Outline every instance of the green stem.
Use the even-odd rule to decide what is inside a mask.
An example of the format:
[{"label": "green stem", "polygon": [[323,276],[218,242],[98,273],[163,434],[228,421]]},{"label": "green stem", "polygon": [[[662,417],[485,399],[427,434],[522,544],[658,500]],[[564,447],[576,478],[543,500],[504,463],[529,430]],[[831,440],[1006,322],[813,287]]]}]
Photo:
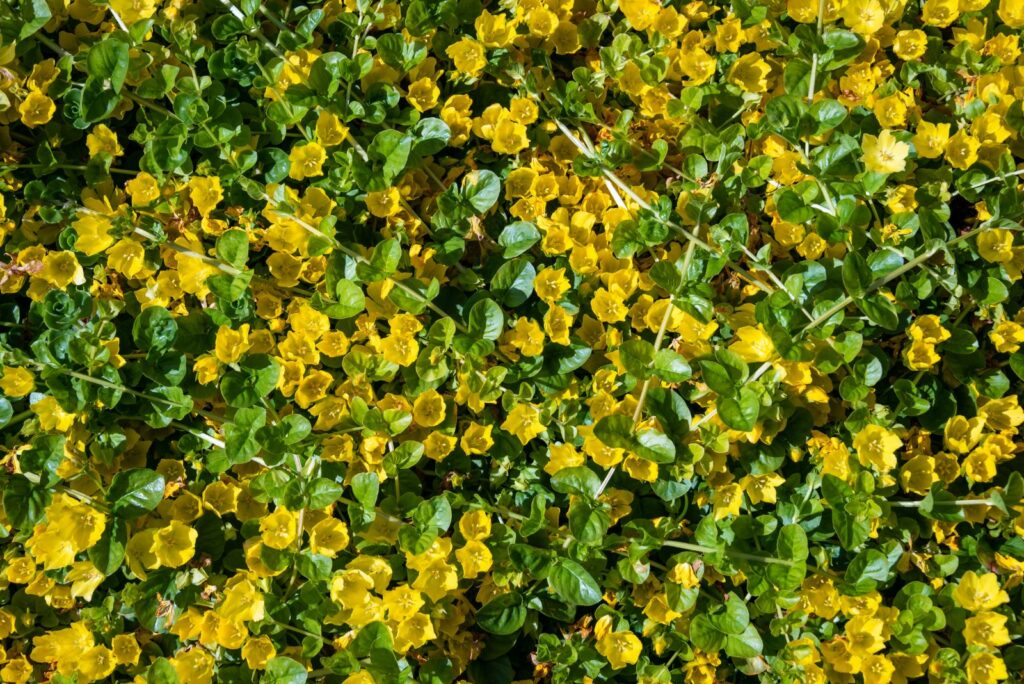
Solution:
[{"label": "green stem", "polygon": [[797,566],[798,562],[772,557],[746,553],[732,550],[728,548],[718,548],[683,542],[668,540],[662,541],[663,546],[672,547],[704,554],[712,554],[721,553],[738,559],[764,563],[791,566]]}]

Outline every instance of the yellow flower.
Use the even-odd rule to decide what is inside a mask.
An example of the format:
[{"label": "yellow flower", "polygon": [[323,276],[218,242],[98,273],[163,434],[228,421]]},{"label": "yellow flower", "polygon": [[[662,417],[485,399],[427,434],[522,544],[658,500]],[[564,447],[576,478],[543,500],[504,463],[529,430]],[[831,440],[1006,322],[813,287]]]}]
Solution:
[{"label": "yellow flower", "polygon": [[134,278],[142,275],[145,270],[145,249],[139,241],[129,238],[123,238],[112,246],[108,253],[108,266],[128,278]]},{"label": "yellow flower", "polygon": [[549,460],[544,466],[544,471],[550,475],[554,475],[561,470],[568,468],[582,466],[585,462],[585,457],[581,454],[570,444],[554,444],[549,446]]},{"label": "yellow flower", "polygon": [[977,247],[982,258],[991,263],[1008,263],[1014,259],[1013,246],[1013,236],[1010,231],[999,228],[983,230],[977,237]]},{"label": "yellow flower", "polygon": [[661,8],[660,4],[651,0],[620,0],[619,7],[633,28],[639,31],[644,31],[653,24],[656,19]]},{"label": "yellow flower", "polygon": [[419,354],[419,345],[413,338],[402,335],[393,334],[381,340],[380,347],[383,358],[387,361],[403,367],[412,365],[416,360]]},{"label": "yellow flower", "polygon": [[236,331],[225,325],[220,326],[216,335],[215,344],[215,353],[218,360],[222,363],[229,364],[238,362],[251,346],[251,342],[249,338],[249,324],[242,324]]},{"label": "yellow flower", "polygon": [[375,191],[367,193],[365,201],[369,212],[374,216],[382,218],[394,215],[400,210],[401,206],[400,202],[401,198],[397,188],[392,187],[382,191]]},{"label": "yellow flower", "polygon": [[153,202],[161,196],[160,186],[152,175],[144,171],[140,171],[136,177],[126,183],[125,188],[126,192],[130,195],[134,206],[145,206]]},{"label": "yellow flower", "polygon": [[482,44],[487,47],[505,47],[512,42],[516,33],[517,20],[509,21],[507,15],[501,13],[497,14],[492,14],[485,9],[477,17],[474,23],[477,37]]},{"label": "yellow flower", "polygon": [[491,552],[486,545],[479,541],[471,540],[455,552],[456,557],[463,570],[463,576],[468,579],[473,579],[491,569],[493,561]]},{"label": "yellow flower", "polygon": [[945,122],[941,123],[931,123],[923,120],[918,125],[915,135],[912,140],[917,153],[918,157],[931,159],[940,157],[943,153],[949,140],[950,124]]},{"label": "yellow flower", "polygon": [[958,5],[958,0],[926,0],[922,7],[922,19],[926,24],[943,28],[948,26],[959,17],[960,13]]},{"label": "yellow flower", "polygon": [[494,444],[493,439],[491,436],[493,425],[483,425],[474,422],[467,427],[460,441],[460,446],[466,454],[473,455],[483,455],[487,453]]},{"label": "yellow flower", "polygon": [[972,653],[966,661],[967,680],[969,684],[992,684],[1007,679],[1009,675],[1004,661],[998,656],[986,652]]},{"label": "yellow flower", "polygon": [[340,144],[345,140],[349,133],[349,128],[341,122],[338,116],[331,112],[326,110],[321,110],[316,123],[316,135],[319,142],[325,147],[332,147]]},{"label": "yellow flower", "polygon": [[418,590],[430,597],[432,601],[439,601],[452,591],[458,588],[459,579],[455,568],[441,559],[437,559],[421,570],[412,584],[413,588]]},{"label": "yellow flower", "polygon": [[463,514],[459,523],[459,529],[462,534],[467,540],[476,541],[481,541],[487,539],[491,533],[491,520],[489,514],[485,511],[481,509],[476,509]]},{"label": "yellow flower", "polygon": [[130,634],[121,634],[113,637],[111,641],[111,648],[113,652],[115,660],[122,665],[132,665],[137,664],[141,653],[141,649],[135,637]]},{"label": "yellow flower", "polygon": [[1008,321],[1004,320],[997,323],[989,333],[989,337],[998,352],[1005,353],[1016,353],[1022,344],[1024,344],[1024,326],[1012,321]]},{"label": "yellow flower", "polygon": [[179,567],[191,560],[195,553],[195,544],[198,537],[198,531],[177,520],[172,520],[168,525],[157,531],[154,538],[153,551],[161,566],[168,567]]},{"label": "yellow flower", "polygon": [[764,503],[775,504],[777,499],[776,488],[784,483],[786,479],[775,473],[769,473],[760,475],[747,475],[740,479],[739,483],[750,500],[754,504]]},{"label": "yellow flower", "polygon": [[906,61],[918,60],[925,52],[927,47],[927,35],[921,29],[911,29],[909,30],[902,30],[897,33],[893,46],[893,50],[898,57]]},{"label": "yellow flower", "polygon": [[613,294],[608,290],[604,288],[600,288],[595,292],[590,304],[596,318],[603,323],[616,323],[625,320],[628,310],[624,304],[621,296],[617,296]]},{"label": "yellow flower", "polygon": [[842,6],[843,20],[852,31],[864,36],[869,36],[879,31],[885,25],[885,12],[879,0],[852,0]]},{"label": "yellow flower", "polygon": [[755,51],[745,55],[736,60],[731,67],[728,74],[728,82],[747,92],[760,93],[767,91],[767,77],[771,70],[770,66]]},{"label": "yellow flower", "polygon": [[857,434],[853,441],[861,465],[874,467],[882,473],[887,473],[897,466],[895,453],[903,444],[902,440],[894,433],[879,425],[869,424]]},{"label": "yellow flower", "polygon": [[1010,643],[1011,639],[1006,627],[1007,617],[991,611],[984,611],[966,620],[965,627],[963,633],[968,646],[981,646],[986,648],[995,649]]},{"label": "yellow flower", "polygon": [[885,174],[903,171],[906,165],[905,161],[910,149],[908,144],[900,142],[887,130],[883,130],[879,136],[864,135],[862,143],[863,154],[862,160],[868,171]]},{"label": "yellow flower", "polygon": [[446,50],[446,55],[453,60],[458,71],[469,76],[477,76],[487,63],[484,46],[480,42],[468,37],[464,38],[450,45]]},{"label": "yellow flower", "polygon": [[0,377],[0,388],[6,397],[13,398],[17,398],[22,397],[32,392],[34,388],[34,375],[26,369],[18,367],[3,366],[2,373],[2,377]]},{"label": "yellow flower", "polygon": [[527,136],[527,131],[525,126],[510,119],[503,119],[494,127],[494,136],[491,142],[492,149],[499,154],[516,154],[529,146],[529,140]]},{"label": "yellow flower", "polygon": [[1024,410],[1019,405],[1018,395],[1010,395],[997,399],[989,400],[978,409],[978,417],[982,419],[987,427],[996,431],[1010,430],[1024,423]]},{"label": "yellow flower", "polygon": [[692,564],[688,562],[676,563],[670,570],[666,576],[666,580],[672,583],[681,585],[684,588],[692,588],[700,585],[700,580]]},{"label": "yellow flower", "polygon": [[261,539],[263,544],[271,548],[281,550],[287,548],[295,541],[297,534],[297,523],[295,515],[286,509],[279,507],[272,513],[263,518],[260,522]]},{"label": "yellow flower", "polygon": [[105,153],[113,157],[123,156],[124,152],[120,145],[116,134],[104,124],[98,124],[88,134],[86,142],[90,157],[94,157],[101,153]]},{"label": "yellow flower", "polygon": [[926,342],[916,340],[910,345],[904,348],[904,359],[908,368],[912,370],[925,370],[935,365],[941,358],[936,352],[933,344]]},{"label": "yellow flower", "polygon": [[426,456],[436,461],[440,461],[447,457],[454,449],[458,441],[456,436],[448,435],[435,431],[429,434],[423,443]]},{"label": "yellow flower", "polygon": [[745,326],[736,330],[734,341],[729,345],[729,350],[738,355],[747,363],[761,363],[771,360],[775,355],[775,349],[772,341],[761,325],[757,326]]},{"label": "yellow flower", "polygon": [[953,591],[953,597],[957,604],[967,610],[975,613],[991,610],[1009,601],[1009,595],[1000,588],[998,577],[995,573],[984,573],[980,575],[969,569],[961,578],[959,583]]},{"label": "yellow flower", "polygon": [[511,411],[500,427],[505,430],[515,435],[524,446],[532,439],[547,429],[540,421],[541,412],[538,407],[527,403],[520,403]]},{"label": "yellow flower", "polygon": [[332,517],[319,521],[310,531],[310,550],[314,553],[325,555],[332,558],[347,547],[350,542],[348,528],[345,523]]},{"label": "yellow flower", "polygon": [[104,679],[112,674],[117,665],[113,652],[105,646],[97,645],[81,654],[77,661],[76,668],[85,681],[94,681]]},{"label": "yellow flower", "polygon": [[642,644],[639,638],[631,632],[623,631],[621,632],[609,632],[598,638],[595,645],[598,652],[607,659],[613,670],[618,670],[637,662],[642,651]]},{"label": "yellow flower", "polygon": [[32,90],[29,94],[19,106],[18,110],[21,116],[22,123],[29,127],[35,127],[43,125],[49,122],[52,118],[56,110],[55,102],[43,93],[37,90]]},{"label": "yellow flower", "polygon": [[997,11],[999,17],[1009,28],[1018,29],[1024,27],[1024,3],[1020,0],[1000,0]]},{"label": "yellow flower", "polygon": [[738,516],[743,502],[743,489],[739,484],[733,483],[715,488],[712,500],[713,505],[714,519],[719,520],[732,516]]},{"label": "yellow flower", "polygon": [[202,648],[193,648],[189,650],[183,650],[169,660],[178,677],[179,681],[191,684],[211,684],[213,680],[215,661],[214,656]]},{"label": "yellow flower", "polygon": [[889,684],[895,671],[895,667],[890,658],[883,654],[875,654],[864,657],[861,668],[861,672],[863,676],[864,684]]},{"label": "yellow flower", "polygon": [[324,147],[316,142],[310,142],[294,146],[289,155],[289,177],[298,181],[323,175],[322,167],[327,158]]},{"label": "yellow flower", "polygon": [[275,657],[277,653],[276,648],[268,636],[263,635],[247,639],[241,650],[241,654],[247,665],[252,670],[261,670],[265,669],[269,660]]},{"label": "yellow flower", "polygon": [[945,158],[955,169],[966,170],[978,160],[978,151],[980,147],[980,141],[965,130],[961,129],[947,141],[945,152]]},{"label": "yellow flower", "polygon": [[385,591],[383,595],[383,605],[390,620],[395,621],[404,621],[417,613],[424,604],[420,591],[414,589],[407,584],[403,584],[395,588]]},{"label": "yellow flower", "polygon": [[74,225],[77,236],[75,248],[87,256],[93,256],[105,250],[114,243],[114,239],[109,232],[114,228],[111,220],[106,216],[82,209]]},{"label": "yellow flower", "polygon": [[570,284],[568,280],[565,276],[565,268],[559,268],[545,267],[538,272],[534,280],[534,290],[540,299],[550,304],[556,302],[561,299],[562,295],[569,290]]},{"label": "yellow flower", "polygon": [[412,106],[419,112],[424,112],[434,108],[437,104],[440,94],[440,90],[435,80],[428,76],[417,80],[409,85],[407,99]]},{"label": "yellow flower", "polygon": [[203,217],[209,216],[224,196],[219,177],[201,177],[195,176],[190,179],[188,185],[190,197],[193,204]]},{"label": "yellow flower", "polygon": [[902,487],[905,491],[921,495],[927,495],[932,483],[938,480],[935,470],[935,459],[925,454],[919,454],[911,459],[900,468],[899,480]]},{"label": "yellow flower", "polygon": [[159,0],[110,0],[109,4],[112,9],[117,12],[121,19],[126,25],[130,26],[138,21],[152,17],[155,13]]},{"label": "yellow flower", "polygon": [[885,646],[885,639],[883,635],[886,627],[881,619],[865,615],[857,615],[846,623],[845,631],[849,644],[850,652],[855,656],[862,658],[882,650]]},{"label": "yellow flower", "polygon": [[446,409],[444,399],[436,390],[431,389],[424,392],[419,395],[414,402],[413,407],[413,418],[418,425],[425,427],[433,427],[439,425],[444,421],[446,414]]}]

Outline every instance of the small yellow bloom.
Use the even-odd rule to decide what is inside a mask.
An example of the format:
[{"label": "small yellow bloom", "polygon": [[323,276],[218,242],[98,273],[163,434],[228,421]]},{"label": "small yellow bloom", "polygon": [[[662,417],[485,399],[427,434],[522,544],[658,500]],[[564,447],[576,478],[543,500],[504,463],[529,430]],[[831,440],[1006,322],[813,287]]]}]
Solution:
[{"label": "small yellow bloom", "polygon": [[56,110],[55,102],[43,93],[37,90],[32,90],[18,108],[21,118],[22,123],[29,127],[37,127],[48,123],[52,118]]},{"label": "small yellow bloom", "polygon": [[294,180],[301,181],[309,178],[313,178],[323,175],[323,165],[327,159],[324,147],[316,142],[309,142],[304,144],[294,146],[289,155],[289,177]]},{"label": "small yellow bloom", "polygon": [[976,574],[973,570],[968,570],[961,578],[959,583],[953,591],[953,597],[957,604],[967,610],[975,613],[991,610],[1009,601],[1009,595],[1001,589],[997,575],[993,573]]},{"label": "small yellow bloom", "polygon": [[864,135],[862,143],[863,154],[862,160],[868,170],[877,173],[896,173],[904,170],[906,165],[905,161],[910,149],[908,144],[900,142],[887,130],[883,130],[879,136]]},{"label": "small yellow bloom", "polygon": [[607,659],[613,670],[621,669],[637,662],[642,651],[642,644],[639,638],[631,632],[621,631],[623,632],[608,632],[597,639],[596,646],[597,651]]},{"label": "small yellow bloom", "polygon": [[771,70],[770,66],[754,51],[741,57],[732,64],[728,76],[728,82],[747,92],[756,93],[762,93],[767,91],[767,77]]}]

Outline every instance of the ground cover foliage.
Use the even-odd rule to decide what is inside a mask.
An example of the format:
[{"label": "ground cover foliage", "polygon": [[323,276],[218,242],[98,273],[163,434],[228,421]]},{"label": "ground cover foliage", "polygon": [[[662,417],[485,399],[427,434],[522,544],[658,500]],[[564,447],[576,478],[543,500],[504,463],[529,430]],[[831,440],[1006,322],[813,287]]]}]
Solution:
[{"label": "ground cover foliage", "polygon": [[200,0],[10,0],[0,5],[0,680],[7,682],[275,683],[624,682],[1002,682],[1023,670],[1024,486],[1019,464],[1024,323],[1021,310],[1022,123],[1021,0],[801,0],[723,3],[641,0]]}]

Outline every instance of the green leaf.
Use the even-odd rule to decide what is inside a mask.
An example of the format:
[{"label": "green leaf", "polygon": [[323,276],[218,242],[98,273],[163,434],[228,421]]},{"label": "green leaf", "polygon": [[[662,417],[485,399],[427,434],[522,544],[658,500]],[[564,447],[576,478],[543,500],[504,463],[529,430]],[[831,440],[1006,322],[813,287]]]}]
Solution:
[{"label": "green leaf", "polygon": [[504,315],[500,306],[491,299],[482,299],[475,304],[470,311],[468,319],[468,325],[469,335],[483,340],[497,340],[504,327]]},{"label": "green leaf", "polygon": [[147,468],[138,468],[115,474],[107,494],[107,498],[111,505],[112,512],[125,518],[130,519],[138,517],[154,510],[163,498],[165,485],[164,477],[155,471]]},{"label": "green leaf", "polygon": [[248,258],[249,246],[248,236],[245,231],[237,229],[231,229],[222,234],[217,241],[217,253],[219,258],[226,263],[236,268],[241,269],[245,267]]},{"label": "green leaf", "polygon": [[728,655],[734,658],[741,658],[750,659],[761,655],[763,647],[763,642],[758,632],[753,624],[750,624],[740,635],[727,635],[724,649]]},{"label": "green leaf", "polygon": [[601,480],[592,470],[584,466],[564,468],[551,477],[552,489],[559,493],[572,494],[593,498],[600,487]]},{"label": "green leaf", "polygon": [[655,353],[653,345],[645,340],[636,338],[625,341],[620,347],[620,360],[627,372],[641,380],[647,378],[650,374],[650,369],[655,357]]},{"label": "green leaf", "polygon": [[373,511],[375,507],[379,491],[379,479],[376,473],[370,472],[360,473],[354,476],[351,484],[354,498],[368,511]]},{"label": "green leaf", "polygon": [[33,485],[28,479],[21,475],[15,475],[8,480],[4,489],[2,497],[5,511],[11,523],[17,528],[23,530],[29,530],[42,519],[46,508],[50,502],[52,494],[49,489],[44,486]]},{"label": "green leaf", "polygon": [[476,612],[476,623],[486,632],[501,636],[514,634],[520,630],[525,622],[527,615],[527,609],[522,595],[514,591],[495,597]]},{"label": "green leaf", "polygon": [[228,405],[237,408],[244,408],[256,405],[276,387],[280,370],[278,364],[267,354],[254,354],[243,358],[238,364],[239,370],[226,373],[220,385],[221,392]]},{"label": "green leaf", "polygon": [[666,349],[661,349],[655,355],[653,361],[653,373],[666,382],[671,383],[680,383],[690,379],[692,372],[690,365],[684,357],[676,352]]},{"label": "green leaf", "polygon": [[265,672],[261,680],[265,684],[304,684],[307,680],[307,670],[302,664],[288,657],[279,656],[273,658],[268,661]]},{"label": "green leaf", "polygon": [[135,320],[132,331],[134,341],[139,348],[149,352],[158,354],[168,350],[172,347],[176,339],[178,331],[178,325],[169,311],[162,307],[147,307]]},{"label": "green leaf", "polygon": [[358,263],[356,269],[357,276],[364,282],[375,282],[391,276],[396,272],[402,256],[401,245],[397,239],[391,238],[380,243],[374,248],[369,259],[365,262]]},{"label": "green leaf", "polygon": [[898,313],[893,302],[882,294],[875,294],[866,297],[854,299],[857,305],[869,319],[873,323],[887,330],[896,330],[899,325]]},{"label": "green leaf", "polygon": [[844,258],[842,269],[842,275],[844,284],[851,297],[859,297],[866,293],[873,280],[871,270],[863,256],[859,252],[850,251]]},{"label": "green leaf", "polygon": [[748,387],[741,387],[737,393],[719,397],[717,403],[718,413],[723,422],[732,429],[746,432],[752,430],[756,424],[760,409],[760,399],[756,392]]},{"label": "green leaf", "polygon": [[493,276],[490,287],[499,300],[509,307],[518,307],[527,301],[533,292],[533,282],[536,275],[535,267],[526,258],[517,258],[504,263]]},{"label": "green leaf", "polygon": [[230,423],[225,423],[223,428],[225,437],[225,453],[230,464],[235,465],[249,462],[259,453],[261,446],[257,436],[266,421],[266,410],[260,407],[238,409]]},{"label": "green leaf", "polygon": [[674,463],[676,456],[676,449],[674,444],[668,436],[655,429],[647,429],[636,433],[636,447],[637,455],[650,461],[661,464]]},{"label": "green leaf", "polygon": [[620,415],[610,415],[600,419],[594,429],[594,434],[605,444],[614,448],[633,449],[635,445],[635,439],[633,435],[634,423],[629,417]]},{"label": "green leaf", "polygon": [[326,508],[338,500],[341,496],[344,490],[343,486],[327,478],[320,477],[313,480],[308,486],[305,493],[305,508],[313,510]]},{"label": "green leaf", "polygon": [[392,130],[385,130],[378,133],[368,147],[367,152],[373,158],[383,161],[382,178],[384,187],[392,185],[394,180],[404,171],[412,148],[412,142],[411,138],[398,131]]},{"label": "green leaf", "polygon": [[43,27],[52,17],[52,13],[48,4],[45,0],[22,0],[21,5],[21,22],[17,36],[19,42],[24,40],[29,37]]},{"label": "green leaf", "polygon": [[746,629],[750,622],[749,613],[745,602],[733,592],[726,601],[724,611],[711,613],[708,615],[711,625],[717,630],[726,634],[739,635]]},{"label": "green leaf", "polygon": [[498,175],[488,170],[478,170],[468,173],[462,183],[462,195],[478,214],[486,213],[497,201],[500,193],[501,185]]},{"label": "green leaf", "polygon": [[567,558],[559,558],[554,563],[548,575],[548,585],[565,602],[574,606],[589,606],[597,604],[601,601],[602,594],[599,586],[588,571],[578,563]]},{"label": "green leaf", "polygon": [[541,239],[541,233],[534,224],[526,221],[517,221],[506,226],[498,238],[498,243],[503,249],[503,256],[507,259],[517,257],[526,252]]},{"label": "green leaf", "polygon": [[125,554],[125,549],[128,539],[128,527],[126,522],[119,518],[112,518],[108,522],[98,542],[88,549],[88,556],[93,565],[106,576],[113,574],[122,564]]},{"label": "green leaf", "polygon": [[180,682],[176,671],[170,660],[164,657],[158,657],[150,666],[146,674],[146,680],[147,684],[179,684]]},{"label": "green leaf", "polygon": [[129,45],[116,34],[109,34],[105,39],[93,45],[88,51],[86,61],[86,71],[91,78],[99,79],[115,93],[119,93],[124,83],[129,68]]}]

